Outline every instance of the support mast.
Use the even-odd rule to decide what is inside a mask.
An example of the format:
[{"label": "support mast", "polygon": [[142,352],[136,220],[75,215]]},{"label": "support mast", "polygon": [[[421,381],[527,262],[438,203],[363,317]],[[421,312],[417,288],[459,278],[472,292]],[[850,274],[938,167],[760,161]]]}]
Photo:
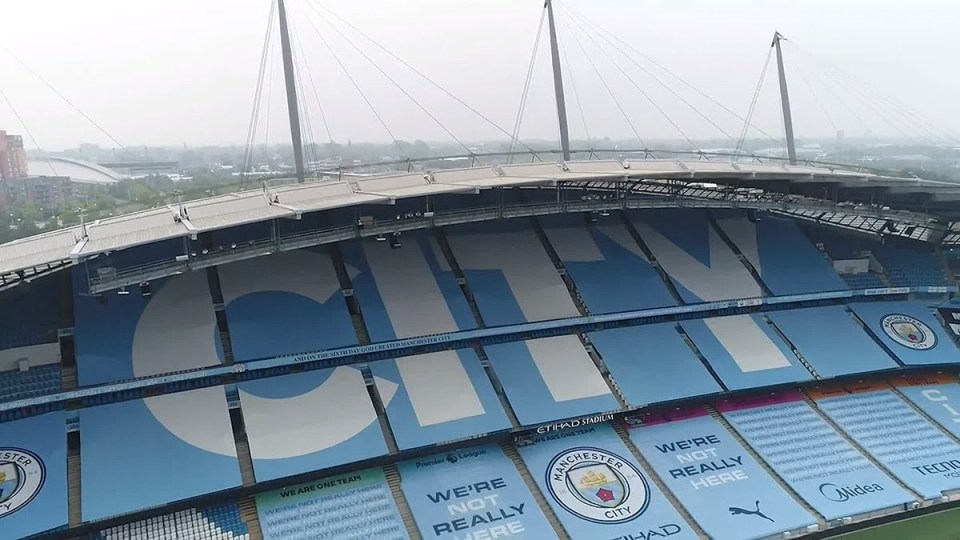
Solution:
[{"label": "support mast", "polygon": [[559,122],[560,137],[562,156],[565,162],[570,160],[570,149],[568,127],[562,76],[560,56],[553,11],[552,0],[546,0],[545,6],[547,10],[550,40],[557,111]]},{"label": "support mast", "polygon": [[781,40],[786,39],[778,32],[776,32],[773,41],[772,46],[776,48],[776,51],[782,107],[789,161],[790,165],[796,165],[797,161],[794,135],[791,111],[781,47]]},{"label": "support mast", "polygon": [[281,44],[290,128],[298,183],[303,183],[305,179],[305,174],[301,128],[299,115],[298,100],[296,89],[296,81],[284,0],[278,0]]}]

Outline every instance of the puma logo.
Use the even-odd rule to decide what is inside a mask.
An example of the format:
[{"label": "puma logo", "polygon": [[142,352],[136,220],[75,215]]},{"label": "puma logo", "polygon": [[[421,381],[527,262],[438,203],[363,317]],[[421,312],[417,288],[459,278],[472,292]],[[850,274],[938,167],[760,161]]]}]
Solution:
[{"label": "puma logo", "polygon": [[773,522],[776,522],[759,510],[759,500],[755,501],[756,510],[753,511],[737,507],[730,507],[728,508],[732,515],[755,515]]}]

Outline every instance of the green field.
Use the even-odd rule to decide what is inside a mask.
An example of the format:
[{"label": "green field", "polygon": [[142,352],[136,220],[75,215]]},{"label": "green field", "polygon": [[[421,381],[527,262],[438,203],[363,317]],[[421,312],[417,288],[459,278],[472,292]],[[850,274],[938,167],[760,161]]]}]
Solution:
[{"label": "green field", "polygon": [[849,540],[960,540],[960,509],[954,509],[863,530],[835,537],[836,539]]}]

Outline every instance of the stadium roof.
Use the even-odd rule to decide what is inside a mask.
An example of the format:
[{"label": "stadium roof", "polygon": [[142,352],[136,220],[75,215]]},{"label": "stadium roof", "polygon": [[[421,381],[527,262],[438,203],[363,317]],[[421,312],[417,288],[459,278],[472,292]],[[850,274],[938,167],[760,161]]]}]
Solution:
[{"label": "stadium roof", "polygon": [[[633,185],[670,180],[686,181],[688,185],[721,184],[756,187],[774,187],[775,183],[832,185],[847,189],[873,188],[900,195],[922,195],[927,199],[946,202],[960,200],[960,185],[919,179],[906,179],[821,167],[760,163],[741,164],[702,160],[650,160],[627,162],[611,160],[590,160],[569,162],[502,165],[389,175],[292,185],[242,192],[183,203],[184,216],[175,204],[86,224],[86,237],[78,226],[0,245],[0,275],[43,266],[81,260],[86,257],[179,237],[195,237],[198,233],[280,218],[296,218],[305,213],[375,203],[390,203],[398,199],[457,193],[477,193],[483,189],[538,185],[552,186],[562,182],[601,188],[603,183],[629,183]],[[845,213],[858,215],[859,210],[851,208]]]},{"label": "stadium roof", "polygon": [[46,156],[41,158],[29,159],[28,164],[28,170],[32,176],[50,176],[69,177],[73,182],[89,184],[112,184],[127,177],[99,165],[86,161],[62,157]]}]

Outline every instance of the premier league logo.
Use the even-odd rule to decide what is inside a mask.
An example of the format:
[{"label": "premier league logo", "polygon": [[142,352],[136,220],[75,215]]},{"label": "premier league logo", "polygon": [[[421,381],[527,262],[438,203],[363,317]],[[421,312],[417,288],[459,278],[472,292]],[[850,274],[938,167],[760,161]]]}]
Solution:
[{"label": "premier league logo", "polygon": [[554,457],[546,472],[546,484],[551,495],[565,510],[587,521],[609,524],[623,523],[634,519],[642,514],[649,506],[649,487],[642,473],[630,462],[614,454],[598,448],[582,447],[568,450]]},{"label": "premier league logo", "polygon": [[929,350],[937,345],[937,337],[929,326],[917,319],[903,314],[892,314],[884,317],[881,321],[881,325],[885,333],[897,343],[905,347],[916,350]]},{"label": "premier league logo", "polygon": [[45,468],[41,460],[33,453],[18,448],[0,448],[0,518],[12,514],[32,501],[42,488],[45,480]]}]

